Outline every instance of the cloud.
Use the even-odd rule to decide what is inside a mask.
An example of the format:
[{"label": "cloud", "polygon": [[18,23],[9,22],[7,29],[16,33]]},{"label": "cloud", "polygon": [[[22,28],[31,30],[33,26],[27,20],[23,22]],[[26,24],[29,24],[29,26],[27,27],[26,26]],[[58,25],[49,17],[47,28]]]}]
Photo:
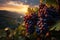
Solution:
[{"label": "cloud", "polygon": [[29,7],[29,5],[25,5],[22,3],[18,3],[11,1],[9,2],[7,2],[4,6],[0,6],[0,10],[6,10],[16,12],[25,14],[27,11]]},{"label": "cloud", "polygon": [[39,4],[39,0],[0,0],[0,4],[3,4],[10,1],[14,1],[15,3],[15,1],[19,3],[22,2],[25,4],[34,5],[38,5]]},{"label": "cloud", "polygon": [[25,14],[30,6],[33,6],[31,5],[36,6],[34,5],[38,6],[39,2],[38,1],[40,0],[0,0],[0,10],[6,10],[16,12]]},{"label": "cloud", "polygon": [[12,0],[0,0],[0,4],[3,4],[10,1]]}]

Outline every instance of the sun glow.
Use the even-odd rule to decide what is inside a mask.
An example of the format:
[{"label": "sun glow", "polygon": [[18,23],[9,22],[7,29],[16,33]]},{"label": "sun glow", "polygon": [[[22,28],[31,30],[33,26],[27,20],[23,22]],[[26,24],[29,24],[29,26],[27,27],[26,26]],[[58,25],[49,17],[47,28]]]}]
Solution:
[{"label": "sun glow", "polygon": [[24,5],[23,3],[19,3],[11,1],[12,2],[7,2],[5,6],[0,7],[0,10],[6,10],[15,12],[22,13],[24,16],[27,11],[29,7],[29,5]]}]

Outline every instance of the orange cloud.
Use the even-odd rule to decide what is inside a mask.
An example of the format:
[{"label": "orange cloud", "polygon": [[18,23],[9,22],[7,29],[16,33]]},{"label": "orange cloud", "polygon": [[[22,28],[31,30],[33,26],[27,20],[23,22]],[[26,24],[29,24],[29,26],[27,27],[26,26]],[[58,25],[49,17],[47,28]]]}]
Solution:
[{"label": "orange cloud", "polygon": [[25,14],[27,11],[29,7],[29,5],[24,5],[23,3],[19,3],[11,1],[9,2],[7,2],[4,6],[0,6],[0,10],[6,10],[15,12],[22,13],[25,15]]}]

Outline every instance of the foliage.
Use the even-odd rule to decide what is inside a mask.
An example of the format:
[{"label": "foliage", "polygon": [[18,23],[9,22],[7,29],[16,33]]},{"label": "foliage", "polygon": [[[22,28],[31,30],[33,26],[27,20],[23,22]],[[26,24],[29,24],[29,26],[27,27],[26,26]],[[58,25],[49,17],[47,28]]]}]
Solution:
[{"label": "foliage", "polygon": [[55,0],[45,0],[48,2],[46,3],[53,4],[57,4],[57,1]]},{"label": "foliage", "polygon": [[43,0],[43,2],[46,1],[46,4],[49,5],[53,5],[55,7],[58,5],[57,0]]},{"label": "foliage", "polygon": [[56,31],[59,31],[60,29],[60,21],[59,21],[49,30],[53,30],[55,28]]}]

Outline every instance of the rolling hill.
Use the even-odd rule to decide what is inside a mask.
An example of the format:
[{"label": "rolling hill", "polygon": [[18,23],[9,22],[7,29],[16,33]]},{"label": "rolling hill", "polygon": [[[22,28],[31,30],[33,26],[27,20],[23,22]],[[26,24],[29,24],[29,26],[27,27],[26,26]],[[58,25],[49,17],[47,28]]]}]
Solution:
[{"label": "rolling hill", "polygon": [[6,27],[13,28],[14,30],[17,26],[18,28],[18,26],[23,20],[24,19],[19,16],[22,16],[23,18],[23,15],[15,12],[6,11],[4,10],[0,10],[0,29],[2,29]]}]

